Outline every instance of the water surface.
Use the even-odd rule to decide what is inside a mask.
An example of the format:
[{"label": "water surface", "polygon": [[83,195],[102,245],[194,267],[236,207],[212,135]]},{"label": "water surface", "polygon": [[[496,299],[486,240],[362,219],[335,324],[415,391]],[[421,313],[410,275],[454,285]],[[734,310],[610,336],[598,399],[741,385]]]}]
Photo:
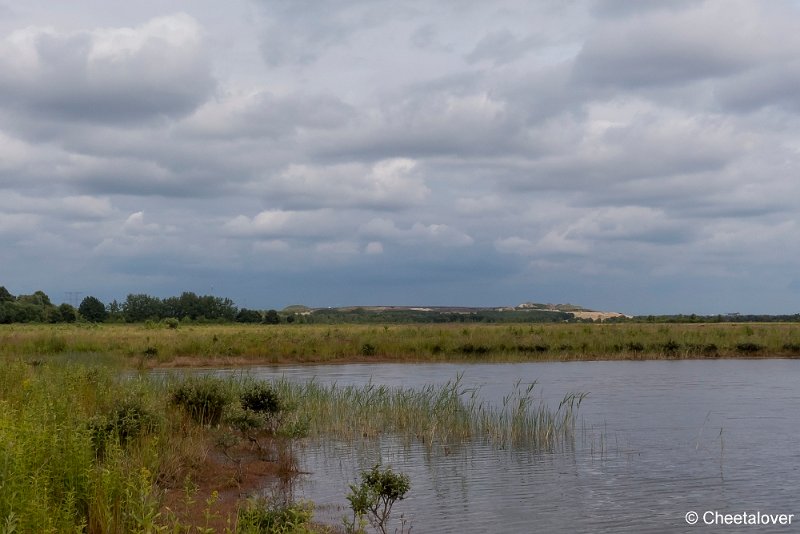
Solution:
[{"label": "water surface", "polygon": [[[416,532],[687,532],[716,528],[729,532],[796,531],[800,522],[800,509],[796,497],[800,467],[800,386],[800,362],[792,360],[717,360],[713,361],[563,362],[508,364],[368,364],[265,367],[249,368],[247,374],[263,378],[285,377],[296,381],[314,380],[344,385],[369,383],[408,387],[442,384],[460,377],[463,387],[479,387],[484,398],[498,405],[519,380],[523,385],[536,381],[535,393],[554,408],[567,392],[589,393],[580,410],[574,449],[547,453],[496,449],[479,443],[432,450],[386,438],[377,443],[349,444],[330,442],[306,445],[301,458],[303,469],[313,473],[296,487],[297,496],[314,500],[320,516],[336,521],[347,512],[345,496],[360,471],[379,461],[411,476],[412,488],[408,498],[395,506],[394,518],[402,513]],[[790,526],[718,526],[688,525],[683,517],[690,511],[750,512],[798,514],[798,520]],[[243,372],[216,370],[222,374]]]}]

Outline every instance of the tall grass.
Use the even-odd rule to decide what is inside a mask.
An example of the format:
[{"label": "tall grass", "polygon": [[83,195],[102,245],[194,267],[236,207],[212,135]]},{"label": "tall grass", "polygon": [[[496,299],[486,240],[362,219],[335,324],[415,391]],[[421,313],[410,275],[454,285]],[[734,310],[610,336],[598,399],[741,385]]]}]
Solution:
[{"label": "tall grass", "polygon": [[70,359],[79,358],[109,357],[124,361],[126,365],[142,367],[204,364],[363,361],[494,361],[711,358],[800,357],[800,325],[792,323],[732,324],[648,324],[392,325],[182,325],[177,329],[148,327],[144,325],[0,325],[0,355],[21,356],[36,359],[58,356]]},{"label": "tall grass", "polygon": [[197,437],[190,428],[182,428],[179,419],[169,417],[163,396],[149,381],[133,379],[120,381],[114,369],[65,364],[33,366],[19,360],[6,360],[0,367],[0,532],[127,532],[150,531],[159,516],[160,492],[156,480],[164,483],[177,476],[182,463],[197,453]]},{"label": "tall grass", "polygon": [[384,434],[392,434],[411,440],[417,440],[429,446],[445,446],[478,440],[501,448],[522,447],[540,450],[550,450],[568,443],[573,436],[576,411],[585,396],[577,394],[566,396],[558,408],[552,409],[534,399],[533,384],[526,388],[517,385],[501,406],[494,406],[481,399],[477,391],[462,388],[458,378],[441,386],[428,385],[420,389],[392,388],[381,385],[352,386],[322,385],[313,381],[299,384],[281,380],[274,385],[281,395],[297,405],[300,416],[306,418],[311,436],[334,437],[345,440],[372,439]]}]

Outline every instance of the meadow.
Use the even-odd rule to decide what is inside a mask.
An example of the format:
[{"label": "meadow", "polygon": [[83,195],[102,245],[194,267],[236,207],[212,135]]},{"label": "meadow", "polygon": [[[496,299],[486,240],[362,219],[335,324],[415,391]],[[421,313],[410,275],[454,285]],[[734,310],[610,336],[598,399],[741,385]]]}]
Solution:
[{"label": "meadow", "polygon": [[81,323],[65,325],[0,325],[0,355],[38,359],[53,355],[95,356],[117,360],[130,367],[233,365],[295,363],[328,363],[362,361],[503,361],[717,358],[800,357],[800,325],[793,323],[650,324],[646,323],[600,324],[550,324],[472,325],[450,324],[424,325],[306,325],[171,324],[162,323],[97,325]]}]

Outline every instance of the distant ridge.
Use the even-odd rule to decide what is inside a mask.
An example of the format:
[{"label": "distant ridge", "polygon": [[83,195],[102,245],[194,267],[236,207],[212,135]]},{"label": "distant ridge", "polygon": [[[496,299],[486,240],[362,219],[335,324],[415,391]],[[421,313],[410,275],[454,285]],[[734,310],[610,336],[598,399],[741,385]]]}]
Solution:
[{"label": "distant ridge", "polygon": [[516,306],[498,307],[437,306],[409,306],[387,305],[372,305],[314,308],[301,305],[294,305],[284,308],[283,312],[304,315],[325,311],[349,314],[355,313],[374,314],[389,312],[407,312],[441,314],[477,314],[489,312],[546,312],[570,314],[579,319],[603,320],[618,317],[631,317],[624,314],[617,312],[591,310],[578,305],[568,303],[560,304],[525,302]]}]

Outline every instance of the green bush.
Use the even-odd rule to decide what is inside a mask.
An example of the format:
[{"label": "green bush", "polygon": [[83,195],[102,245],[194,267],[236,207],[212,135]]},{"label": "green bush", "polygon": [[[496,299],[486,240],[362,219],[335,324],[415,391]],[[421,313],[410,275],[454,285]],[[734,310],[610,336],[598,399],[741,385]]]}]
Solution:
[{"label": "green bush", "polygon": [[257,534],[261,533],[280,534],[311,534],[313,531],[310,524],[313,514],[313,507],[307,503],[293,503],[285,505],[273,503],[265,500],[250,500],[247,505],[239,510],[238,517],[238,527],[237,531],[243,534]]},{"label": "green bush", "polygon": [[197,379],[190,379],[179,385],[171,394],[171,403],[180,406],[197,422],[204,425],[217,425],[221,420],[225,407],[230,401],[230,395],[222,380],[210,377],[205,377]]},{"label": "green bush", "polygon": [[756,343],[748,342],[740,343],[736,345],[737,350],[742,353],[748,353],[748,354],[760,352],[764,347]]},{"label": "green bush", "polygon": [[89,422],[88,426],[95,451],[98,455],[102,455],[110,439],[116,439],[122,446],[142,435],[152,432],[158,427],[158,418],[149,410],[145,407],[141,400],[137,399],[124,400],[109,413],[93,417]]},{"label": "green bush", "polygon": [[242,408],[256,412],[268,414],[276,414],[283,410],[283,405],[277,393],[268,385],[264,383],[255,383],[246,387],[240,394],[240,400]]}]

